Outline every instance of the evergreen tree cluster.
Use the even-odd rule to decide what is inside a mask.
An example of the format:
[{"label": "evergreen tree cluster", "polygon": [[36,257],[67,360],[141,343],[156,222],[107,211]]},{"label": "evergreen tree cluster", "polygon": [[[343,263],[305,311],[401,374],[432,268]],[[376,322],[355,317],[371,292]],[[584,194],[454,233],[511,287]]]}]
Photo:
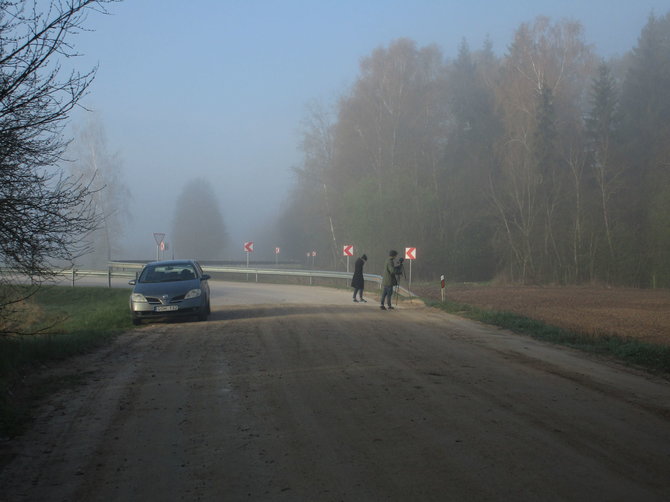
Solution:
[{"label": "evergreen tree cluster", "polygon": [[513,282],[572,284],[591,282],[646,287],[670,287],[670,92],[670,12],[663,17],[650,16],[632,52],[612,61],[601,61],[584,39],[580,23],[541,17],[518,28],[506,53],[499,58],[488,41],[481,50],[471,51],[464,40],[455,59],[446,62],[438,46],[418,47],[412,40],[399,39],[363,58],[356,81],[333,107],[311,106],[303,127],[304,164],[296,171],[296,182],[277,226],[284,252],[299,258],[308,249],[320,249],[321,267],[342,267],[342,245],[351,244],[369,256],[371,268],[380,267],[388,249],[418,248],[415,273],[427,279],[446,274],[450,280],[477,281],[500,279]]}]

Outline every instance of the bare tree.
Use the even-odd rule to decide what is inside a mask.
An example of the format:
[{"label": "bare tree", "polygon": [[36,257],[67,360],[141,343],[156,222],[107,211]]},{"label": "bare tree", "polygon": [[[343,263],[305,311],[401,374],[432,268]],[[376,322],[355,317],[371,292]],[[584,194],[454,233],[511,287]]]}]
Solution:
[{"label": "bare tree", "polygon": [[[49,278],[54,260],[71,261],[86,250],[79,239],[96,227],[95,213],[91,205],[91,187],[78,178],[68,176],[56,167],[68,143],[62,131],[70,112],[86,93],[94,78],[95,68],[85,73],[63,71],[59,60],[76,55],[71,41],[73,36],[82,31],[89,11],[104,12],[105,5],[115,0],[54,0],[50,2],[0,1],[0,264],[30,278],[33,284],[38,284]],[[7,287],[10,277],[0,274],[0,320],[7,312],[6,307],[17,299]]]},{"label": "bare tree", "polygon": [[321,187],[320,194],[317,198],[320,207],[309,210],[316,210],[317,217],[327,220],[330,243],[329,247],[324,241],[325,248],[329,248],[333,265],[341,259],[334,221],[333,207],[330,201],[332,197],[329,187],[333,157],[333,120],[331,110],[325,105],[317,101],[311,101],[307,107],[307,112],[302,124],[302,135],[301,150],[304,155],[303,168],[296,170],[301,183]]}]

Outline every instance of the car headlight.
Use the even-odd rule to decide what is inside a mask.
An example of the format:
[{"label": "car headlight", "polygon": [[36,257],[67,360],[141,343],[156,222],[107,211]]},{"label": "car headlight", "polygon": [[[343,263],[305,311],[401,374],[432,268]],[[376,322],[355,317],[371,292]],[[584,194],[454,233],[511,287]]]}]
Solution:
[{"label": "car headlight", "polygon": [[143,294],[136,293],[132,293],[131,296],[131,301],[137,303],[146,303],[147,301]]},{"label": "car headlight", "polygon": [[202,294],[201,289],[197,288],[199,289],[193,289],[188,292],[185,296],[185,299],[197,298],[198,297]]}]

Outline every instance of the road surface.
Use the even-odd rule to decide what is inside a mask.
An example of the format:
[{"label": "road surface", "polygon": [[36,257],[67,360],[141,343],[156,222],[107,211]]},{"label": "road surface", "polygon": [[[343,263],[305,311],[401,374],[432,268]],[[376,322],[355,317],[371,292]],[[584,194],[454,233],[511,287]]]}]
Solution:
[{"label": "road surface", "polygon": [[391,312],[379,310],[376,302],[352,304],[349,291],[305,287],[244,284],[215,284],[214,312],[208,322],[154,323],[120,336],[113,345],[49,371],[85,375],[84,383],[51,396],[40,409],[35,424],[25,436],[1,446],[15,456],[0,474],[0,501],[174,501],[178,500],[393,501],[554,501],[670,501],[670,387],[667,381],[563,348],[559,348],[423,307],[415,301]]}]

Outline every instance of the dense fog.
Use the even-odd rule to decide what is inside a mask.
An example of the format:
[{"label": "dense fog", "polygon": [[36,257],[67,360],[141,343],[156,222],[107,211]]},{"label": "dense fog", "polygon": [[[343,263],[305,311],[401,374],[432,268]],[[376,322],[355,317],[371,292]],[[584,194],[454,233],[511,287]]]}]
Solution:
[{"label": "dense fog", "polygon": [[[609,1],[510,2],[502,9],[498,2],[380,2],[324,4],[203,2],[196,9],[177,2],[123,2],[110,8],[110,14],[89,19],[92,30],[77,36],[78,64],[100,64],[94,84],[71,119],[76,132],[90,127],[91,109],[115,173],[105,180],[105,187],[115,187],[118,207],[107,207],[109,227],[96,239],[98,256],[116,259],[150,259],[156,256],[155,232],[165,233],[166,256],[198,253],[201,259],[244,260],[243,242],[255,241],[253,260],[274,260],[274,250],[280,246],[283,260],[305,261],[305,252],[318,251],[314,266],[342,268],[341,245],[354,244],[357,251],[381,254],[389,247],[417,246],[425,267],[466,271],[463,278],[488,279],[507,267],[511,279],[525,278],[527,266],[555,281],[587,279],[588,270],[551,272],[552,266],[528,263],[545,243],[575,232],[565,228],[561,236],[543,232],[540,244],[505,245],[502,241],[535,232],[534,223],[518,223],[507,209],[508,224],[519,225],[517,236],[491,229],[493,214],[477,219],[464,216],[497,211],[510,202],[489,189],[490,178],[479,162],[494,162],[500,166],[526,162],[518,151],[500,152],[496,131],[475,144],[463,143],[463,129],[477,126],[465,116],[473,112],[477,120],[489,112],[497,114],[486,127],[502,127],[515,138],[531,125],[519,121],[510,130],[516,104],[521,111],[523,98],[500,95],[512,88],[524,93],[535,108],[538,88],[550,91],[557,127],[569,130],[572,117],[588,114],[590,95],[600,62],[607,62],[613,83],[622,86],[631,56],[651,14],[661,19],[667,11],[664,1],[619,2],[614,10]],[[377,166],[360,148],[388,148],[367,138],[357,145],[349,136],[375,130],[364,114],[363,88],[391,60],[423,66],[432,95],[417,93],[414,102],[403,102],[402,121],[414,112],[433,117],[423,123],[436,134],[397,145],[398,151],[384,150]],[[537,57],[566,58],[570,65],[565,76],[552,74],[556,61],[541,61],[545,74],[528,76],[528,86],[508,73],[522,42],[535,49]],[[330,171],[331,192],[312,170],[319,126],[328,127],[336,167]],[[191,218],[191,209],[212,234],[192,236],[217,248],[205,253],[176,241],[189,241],[175,229]],[[386,176],[388,164],[393,166],[387,175],[402,181],[378,202],[391,208],[385,218],[376,205],[359,202],[375,198],[375,176]],[[455,103],[459,85],[469,86],[458,64],[472,64],[481,88]],[[579,238],[598,240],[597,251],[580,242],[585,261],[613,246],[611,228],[604,235],[584,234]],[[208,210],[183,202],[189,187],[199,185],[207,189]],[[546,262],[566,260],[572,251],[553,244],[555,251],[540,250]],[[571,178],[567,174],[560,187],[551,197],[564,199],[563,186]],[[457,254],[479,254],[479,263],[461,259]],[[429,186],[431,168],[443,179]],[[468,242],[465,247],[453,248],[453,238]],[[485,149],[497,150],[497,154],[483,161]],[[466,161],[453,145],[472,153]],[[561,135],[563,163],[568,148]],[[473,210],[458,213],[468,200]],[[467,174],[452,171],[456,162]],[[531,211],[545,212],[553,209],[539,206]],[[418,208],[420,200],[434,203]]]}]

